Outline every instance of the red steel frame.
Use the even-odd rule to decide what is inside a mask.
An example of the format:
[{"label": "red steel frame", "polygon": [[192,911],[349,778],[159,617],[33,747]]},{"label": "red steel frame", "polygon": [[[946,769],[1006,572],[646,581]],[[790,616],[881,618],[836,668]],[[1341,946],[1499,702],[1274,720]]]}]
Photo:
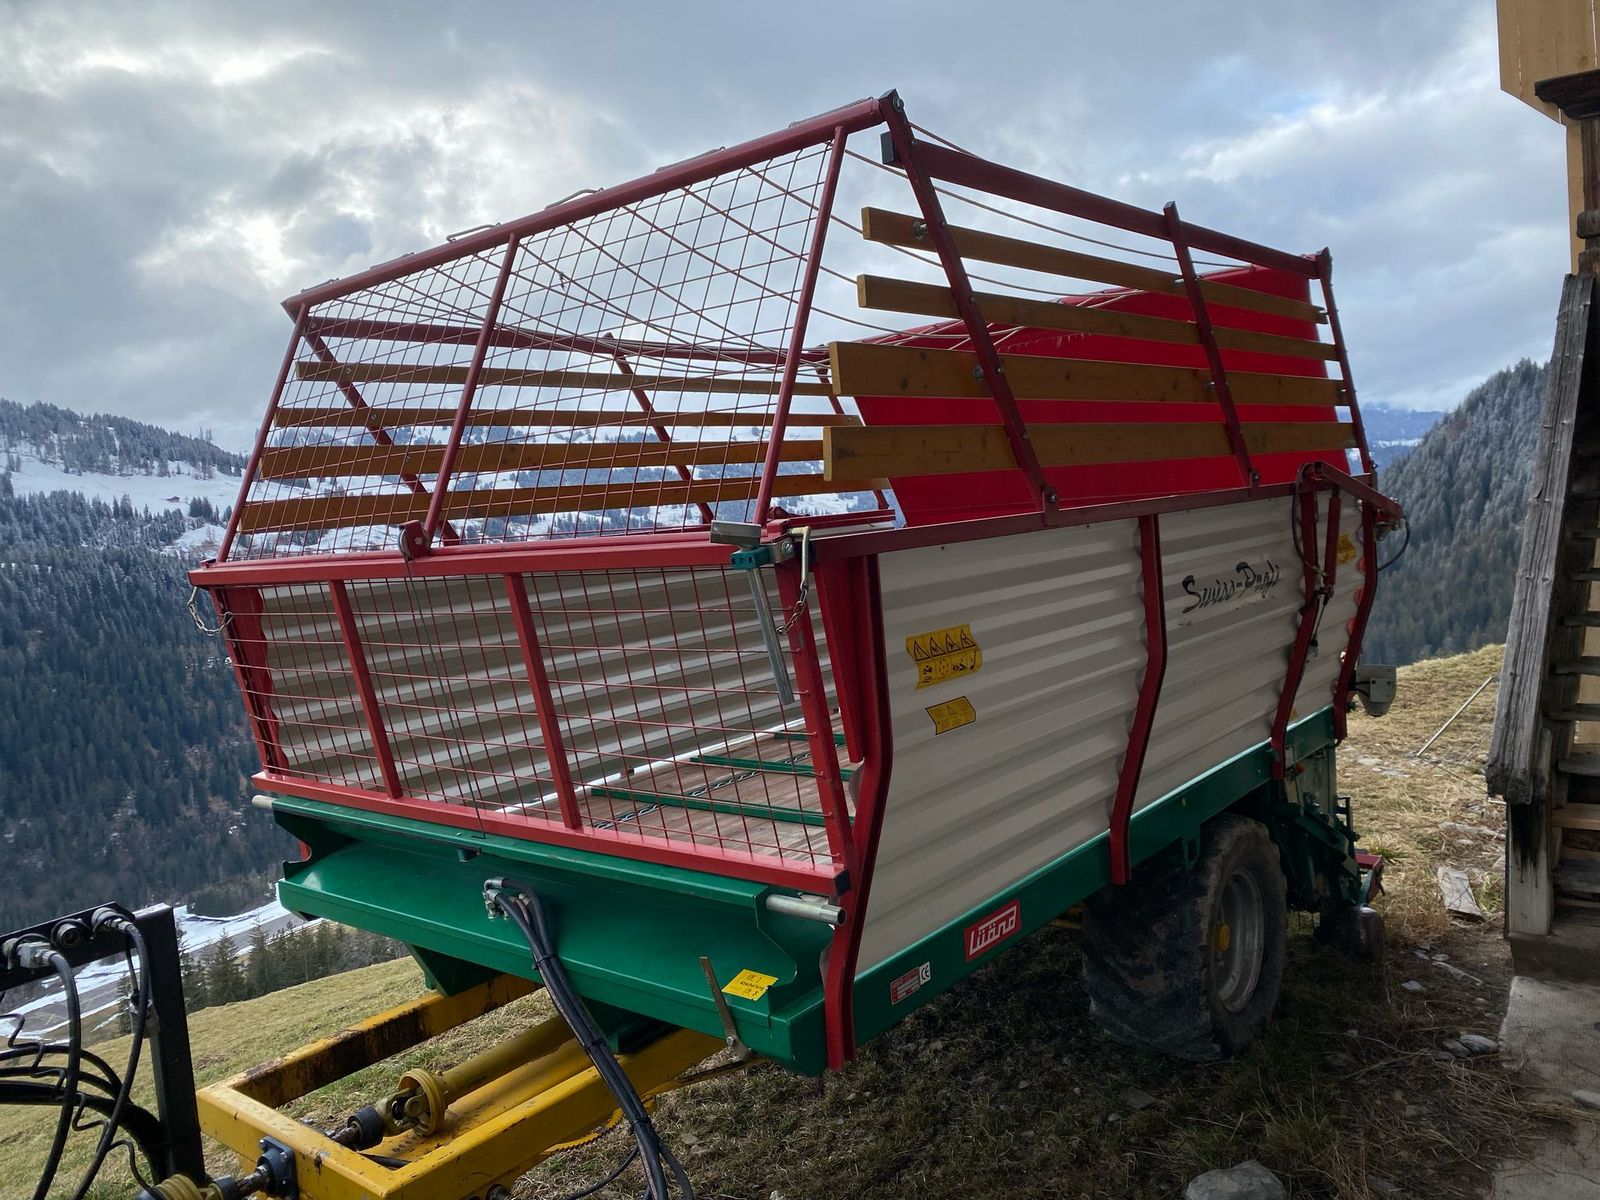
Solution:
[{"label": "red steel frame", "polygon": [[1109,851],[1113,884],[1126,884],[1132,876],[1128,835],[1130,820],[1165,675],[1167,648],[1164,578],[1158,515],[1151,513],[1138,519],[1147,660],[1111,813],[1109,833]]},{"label": "red steel frame", "polygon": [[[1360,503],[1364,580],[1332,700],[1340,734],[1357,654],[1375,593],[1378,521],[1398,519],[1399,508],[1377,491],[1332,291],[1330,257],[1292,255],[1182,221],[1174,204],[1156,214],[917,138],[893,92],[802,121],[779,133],[724,149],[298,294],[284,303],[295,324],[218,558],[191,576],[215,595],[265,769],[254,780],[262,789],[835,895],[846,915],[824,959],[825,1007],[830,1065],[853,1058],[852,986],[893,763],[878,555],[886,551],[1122,519],[1137,519],[1148,656],[1109,822],[1113,880],[1129,879],[1128,824],[1162,687],[1167,652],[1159,514],[1269,497],[1293,497],[1300,529],[1305,599],[1271,734],[1280,772],[1284,733],[1322,609],[1334,586],[1342,494]],[[880,124],[887,128],[888,162],[906,174],[1020,471],[1038,497],[1037,511],[922,527],[842,532],[813,542],[812,577],[831,654],[841,727],[850,758],[862,764],[855,812],[848,809],[809,606],[801,607],[788,632],[832,862],[827,868],[584,823],[525,582],[527,573],[728,565],[732,548],[710,541],[704,528],[511,545],[461,545],[443,518],[447,487],[489,348],[545,345],[611,355],[629,376],[628,354],[722,358],[782,367],[778,398],[756,500],[757,521],[769,540],[787,535],[790,524],[855,524],[875,514],[789,520],[771,506],[781,447],[799,367],[823,360],[804,340],[847,136]],[[937,181],[1168,242],[1178,262],[1241,481],[1240,488],[1064,508],[1044,475],[943,213]],[[254,479],[301,341],[327,362],[326,338],[400,329],[360,318],[318,319],[318,305],[498,246],[504,256],[481,324],[405,326],[420,339],[475,347],[423,525],[425,553],[411,561],[390,550],[230,562],[244,500]],[[791,335],[782,352],[523,333],[495,325],[521,240],[775,156],[824,143],[831,146]],[[561,820],[535,825],[407,798],[402,792],[345,583],[498,574],[502,582],[558,795]],[[1248,453],[1193,257],[1195,249],[1319,280],[1364,471],[1358,478],[1316,462],[1293,484],[1263,486]],[[270,703],[270,671],[252,652],[260,637],[260,587],[291,583],[327,586],[378,756],[385,792],[309,781],[285,774]],[[789,561],[776,569],[784,614],[797,606],[801,565]],[[1316,547],[1318,496],[1328,493],[1326,545]],[[340,388],[354,411],[368,406],[347,383]],[[401,482],[420,495],[428,485],[410,476]],[[634,388],[637,402],[652,416],[650,397]]]},{"label": "red steel frame", "polygon": [[1176,202],[1170,202],[1164,207],[1163,216],[1182,274],[1185,291],[1193,313],[1198,334],[1212,377],[1211,386],[1222,413],[1230,446],[1239,466],[1242,483],[1253,489],[1259,481],[1259,474],[1253,466],[1233,400],[1225,366],[1212,322],[1207,301],[1186,240],[1185,227],[1179,217]]}]

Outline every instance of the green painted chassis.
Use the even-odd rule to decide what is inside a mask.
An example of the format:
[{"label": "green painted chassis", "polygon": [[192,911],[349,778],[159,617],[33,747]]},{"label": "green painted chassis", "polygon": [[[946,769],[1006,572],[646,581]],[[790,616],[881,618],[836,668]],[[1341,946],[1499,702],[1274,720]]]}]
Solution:
[{"label": "green painted chassis", "polygon": [[[536,979],[525,943],[507,922],[490,918],[481,896],[485,880],[501,875],[536,888],[555,917],[559,953],[600,1022],[618,1037],[642,1019],[722,1037],[725,1030],[699,959],[707,956],[721,982],[748,968],[778,980],[757,1000],[725,996],[741,1040],[761,1055],[808,1075],[826,1069],[820,958],[830,939],[828,926],[767,910],[770,885],[453,828],[302,799],[276,798],[272,809],[279,824],[308,847],[306,860],[286,864],[279,898],[290,910],[374,931],[407,944],[435,988],[452,994],[501,972]],[[1290,726],[1284,748],[1291,788],[1273,779],[1271,748],[1265,740],[1134,813],[1130,829],[1131,861],[1141,865],[1170,854],[1194,863],[1204,822],[1225,810],[1243,811],[1267,823],[1280,849],[1292,907],[1314,910],[1328,901],[1359,903],[1362,886],[1349,810],[1335,796],[1333,709],[1327,707]],[[881,963],[857,974],[854,998],[855,1041],[861,1045],[1075,905],[1111,884],[1108,836],[1103,833]],[[964,930],[1014,899],[1020,907],[1019,931],[969,961]],[[916,972],[927,980],[907,996],[890,984]]]}]

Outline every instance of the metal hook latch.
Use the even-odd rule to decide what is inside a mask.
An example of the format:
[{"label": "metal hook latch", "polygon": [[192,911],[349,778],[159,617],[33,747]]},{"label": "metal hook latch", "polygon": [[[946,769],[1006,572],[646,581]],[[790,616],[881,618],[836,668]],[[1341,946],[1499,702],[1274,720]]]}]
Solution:
[{"label": "metal hook latch", "polygon": [[742,1042],[713,966],[708,956],[700,956],[699,962],[706,977],[723,1029],[726,1047],[733,1053],[736,1061],[743,1061],[756,1056],[754,1051]]}]

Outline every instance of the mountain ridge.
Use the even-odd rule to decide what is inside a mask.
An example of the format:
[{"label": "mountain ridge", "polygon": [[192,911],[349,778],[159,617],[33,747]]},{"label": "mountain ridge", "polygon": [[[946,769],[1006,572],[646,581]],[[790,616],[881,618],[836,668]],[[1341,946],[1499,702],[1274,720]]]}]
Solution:
[{"label": "mountain ridge", "polygon": [[[1521,528],[1537,445],[1547,367],[1526,359],[1490,376],[1421,439],[1414,449],[1379,475],[1380,488],[1405,506],[1410,536],[1403,554],[1381,578],[1363,655],[1374,661],[1402,663],[1475,649],[1504,639],[1521,537]],[[1399,551],[1396,542],[1385,541],[1379,559],[1387,560]]]}]

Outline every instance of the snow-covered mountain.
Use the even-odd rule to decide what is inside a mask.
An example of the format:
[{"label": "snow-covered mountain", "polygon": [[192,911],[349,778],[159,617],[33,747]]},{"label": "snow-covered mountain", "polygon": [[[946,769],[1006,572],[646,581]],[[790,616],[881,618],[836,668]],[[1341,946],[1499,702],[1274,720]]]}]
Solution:
[{"label": "snow-covered mountain", "polygon": [[1407,455],[1438,422],[1449,414],[1445,411],[1396,408],[1379,403],[1362,406],[1362,416],[1374,462],[1380,469],[1395,464]]},{"label": "snow-covered mountain", "polygon": [[104,414],[87,416],[51,405],[24,406],[0,398],[0,489],[15,497],[39,497],[67,491],[109,505],[125,504],[154,518],[177,512],[182,528],[166,545],[173,554],[202,557],[214,551],[222,536],[224,516],[236,500],[245,458],[219,448],[204,438],[176,434],[152,425]]}]

